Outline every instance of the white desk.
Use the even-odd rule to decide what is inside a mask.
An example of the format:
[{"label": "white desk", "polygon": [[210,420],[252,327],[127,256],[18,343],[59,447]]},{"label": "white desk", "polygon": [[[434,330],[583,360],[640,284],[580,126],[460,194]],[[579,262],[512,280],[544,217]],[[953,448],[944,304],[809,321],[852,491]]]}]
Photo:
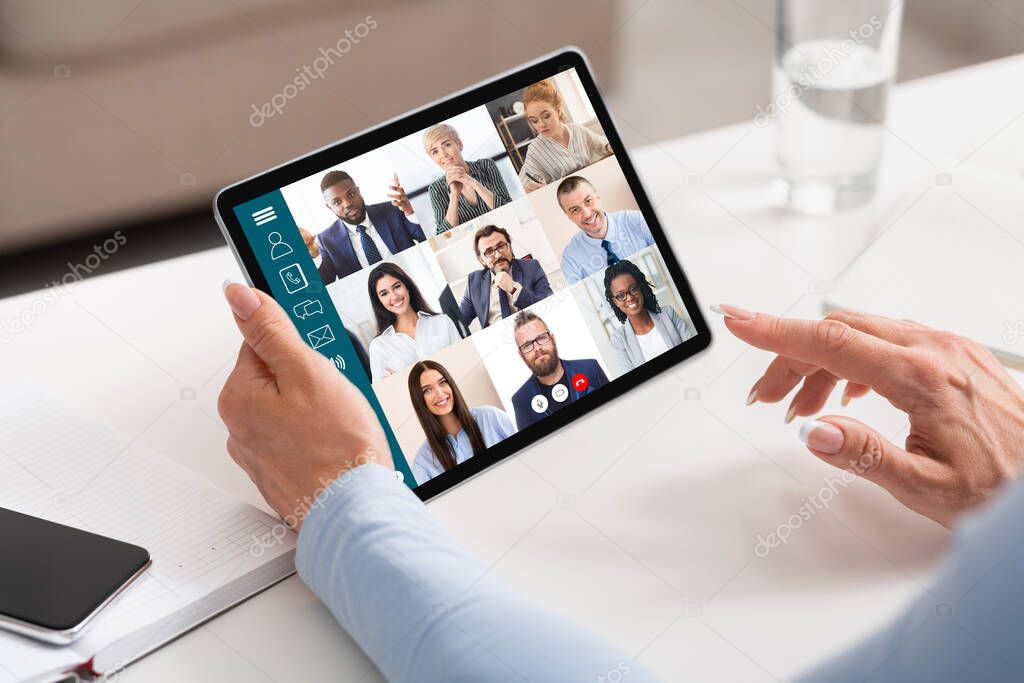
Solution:
[{"label": "white desk", "polygon": [[[786,678],[852,643],[887,620],[928,578],[949,540],[945,530],[903,509],[878,488],[858,480],[763,559],[755,555],[756,535],[774,531],[838,474],[809,455],[796,439],[797,425],[783,426],[784,406],[743,406],[750,385],[768,361],[765,354],[746,350],[712,320],[717,335],[712,350],[431,504],[431,510],[479,556],[514,587],[599,632],[668,680],[766,681]],[[634,157],[703,305],[721,300],[778,314],[817,316],[823,288],[924,190],[959,161],[1019,171],[1024,148],[1024,56],[899,86],[893,94],[881,193],[869,208],[830,219],[800,218],[776,209],[770,189],[772,134],[746,123],[638,150]],[[220,294],[220,282],[238,272],[226,248],[88,280],[56,304],[40,307],[33,330],[0,347],[0,377],[25,376],[61,392],[116,430],[144,441],[250,502],[260,503],[256,490],[224,453],[225,432],[216,414],[216,398],[240,342]],[[379,675],[296,576],[185,636],[127,669],[132,681],[287,681],[379,679]],[[905,422],[884,401],[871,396],[855,402],[850,411],[899,439]],[[0,319],[11,319],[40,298],[37,293],[0,301]],[[619,121],[628,138],[638,139],[631,122]]]}]

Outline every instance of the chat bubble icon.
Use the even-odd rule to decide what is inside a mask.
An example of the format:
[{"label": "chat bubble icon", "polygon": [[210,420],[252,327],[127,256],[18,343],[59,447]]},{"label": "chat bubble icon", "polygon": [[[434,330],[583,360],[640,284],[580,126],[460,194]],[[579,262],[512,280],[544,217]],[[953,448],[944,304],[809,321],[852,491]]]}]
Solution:
[{"label": "chat bubble icon", "polygon": [[322,303],[317,300],[306,300],[296,304],[293,308],[293,312],[296,317],[303,320],[314,315],[319,315],[323,313]]}]

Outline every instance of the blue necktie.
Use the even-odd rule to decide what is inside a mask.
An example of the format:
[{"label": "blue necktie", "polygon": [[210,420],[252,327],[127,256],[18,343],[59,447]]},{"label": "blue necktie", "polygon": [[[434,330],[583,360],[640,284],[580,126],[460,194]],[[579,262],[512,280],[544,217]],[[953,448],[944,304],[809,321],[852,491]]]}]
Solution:
[{"label": "blue necktie", "polygon": [[607,240],[602,240],[601,245],[604,249],[606,253],[607,257],[607,265],[612,266],[620,260],[611,247],[611,243]]},{"label": "blue necktie", "polygon": [[369,266],[382,261],[382,256],[374,242],[367,233],[367,228],[360,224],[356,229],[360,236],[362,247]]},{"label": "blue necktie", "polygon": [[511,313],[510,305],[508,295],[506,291],[499,288],[498,293],[501,315],[502,319],[509,317]]}]

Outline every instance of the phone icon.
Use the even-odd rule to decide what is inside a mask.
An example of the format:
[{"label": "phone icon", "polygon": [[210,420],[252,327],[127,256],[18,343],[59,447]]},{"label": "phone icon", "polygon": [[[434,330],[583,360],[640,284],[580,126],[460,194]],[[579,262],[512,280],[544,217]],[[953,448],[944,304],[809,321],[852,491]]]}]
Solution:
[{"label": "phone icon", "polygon": [[281,269],[280,276],[287,292],[291,294],[306,288],[308,284],[306,277],[298,263],[296,263]]},{"label": "phone icon", "polygon": [[572,379],[572,384],[574,389],[579,392],[585,391],[588,387],[589,383],[588,379],[585,374],[581,373],[577,373]]}]

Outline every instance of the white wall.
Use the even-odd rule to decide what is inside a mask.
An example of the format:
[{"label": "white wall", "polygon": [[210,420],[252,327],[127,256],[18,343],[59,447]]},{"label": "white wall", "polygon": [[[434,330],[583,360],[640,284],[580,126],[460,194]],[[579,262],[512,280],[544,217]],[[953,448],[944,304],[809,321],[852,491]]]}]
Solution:
[{"label": "white wall", "polygon": [[[557,89],[562,96],[569,119],[573,122],[586,125],[596,121],[596,114],[590,101],[586,95],[579,77],[575,69],[554,75],[553,79]],[[594,125],[595,131],[601,131],[600,126]]]}]

